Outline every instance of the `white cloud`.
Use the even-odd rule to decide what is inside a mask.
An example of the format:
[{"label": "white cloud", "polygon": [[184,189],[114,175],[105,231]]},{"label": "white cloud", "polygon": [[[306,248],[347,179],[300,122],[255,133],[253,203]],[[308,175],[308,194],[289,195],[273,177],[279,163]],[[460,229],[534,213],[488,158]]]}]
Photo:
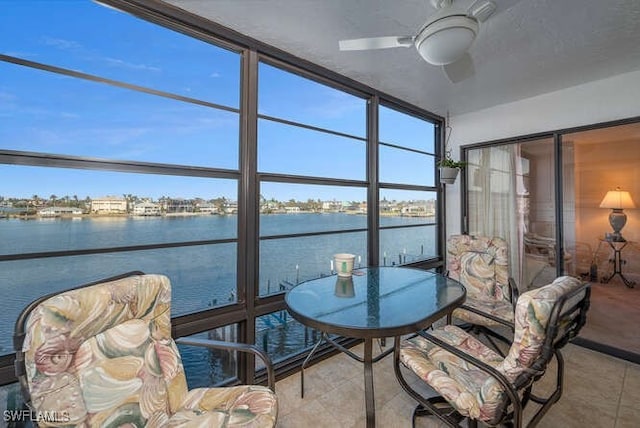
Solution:
[{"label": "white cloud", "polygon": [[330,118],[339,118],[346,114],[355,111],[364,111],[364,100],[345,93],[338,92],[331,90],[324,99],[322,96],[318,97],[318,103],[310,105],[306,110],[309,114],[317,117]]},{"label": "white cloud", "polygon": [[47,46],[52,46],[57,48],[61,50],[78,50],[82,48],[81,44],[75,41],[56,38],[46,37],[46,35],[43,39],[43,43]]},{"label": "white cloud", "polygon": [[162,70],[157,67],[144,64],[136,64],[124,61],[124,60],[106,57],[102,60],[111,66],[139,70],[159,72]]}]

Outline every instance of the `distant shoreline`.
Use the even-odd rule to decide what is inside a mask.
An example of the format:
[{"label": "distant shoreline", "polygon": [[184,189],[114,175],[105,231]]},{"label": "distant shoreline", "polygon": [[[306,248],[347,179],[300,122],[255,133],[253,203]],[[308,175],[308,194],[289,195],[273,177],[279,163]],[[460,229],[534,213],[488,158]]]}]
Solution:
[{"label": "distant shoreline", "polygon": [[[81,219],[104,218],[130,218],[128,217],[143,218],[172,217],[198,217],[219,216],[234,216],[238,213],[221,213],[199,212],[186,212],[184,213],[167,213],[156,215],[141,215],[129,213],[110,213],[70,214],[47,215],[16,213],[0,213],[0,219],[4,218],[9,219],[32,220],[65,219]],[[276,212],[261,212],[260,215],[289,215],[312,214],[336,214],[359,215],[366,215],[367,213],[352,211],[341,211],[343,212],[329,211],[318,212],[310,211],[304,211],[294,212],[278,211]],[[420,218],[433,218],[436,214],[408,213],[403,214],[399,213],[390,213],[385,212],[378,214],[382,217],[397,217]]]}]

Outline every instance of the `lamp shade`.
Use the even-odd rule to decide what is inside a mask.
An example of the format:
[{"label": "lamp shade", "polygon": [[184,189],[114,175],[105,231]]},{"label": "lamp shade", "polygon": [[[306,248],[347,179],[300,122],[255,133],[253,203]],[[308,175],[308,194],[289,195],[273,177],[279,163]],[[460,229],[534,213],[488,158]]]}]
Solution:
[{"label": "lamp shade", "polygon": [[614,190],[608,191],[601,203],[599,208],[619,209],[636,208],[636,207],[628,191],[622,191],[619,187]]}]

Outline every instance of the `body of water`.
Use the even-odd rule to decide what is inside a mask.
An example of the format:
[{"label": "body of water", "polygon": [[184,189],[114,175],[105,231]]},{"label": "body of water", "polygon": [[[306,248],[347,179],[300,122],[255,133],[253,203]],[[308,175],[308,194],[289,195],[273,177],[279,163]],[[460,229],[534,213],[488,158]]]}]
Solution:
[{"label": "body of water", "polygon": [[[0,288],[4,297],[0,302],[0,355],[13,352],[11,341],[15,320],[22,309],[31,301],[43,295],[133,270],[167,275],[172,281],[172,316],[181,315],[224,305],[236,301],[237,265],[237,244],[228,243],[74,256],[43,258],[0,262]],[[37,219],[25,220],[12,218],[0,220],[0,255],[119,247],[232,238],[237,237],[237,217],[212,215],[179,217],[96,217]],[[303,237],[270,239],[278,235],[366,228],[366,216],[337,213],[327,214],[293,214],[261,215],[260,220],[261,239],[260,243],[259,284],[261,295],[278,293],[299,282],[330,274],[332,254],[346,252],[356,254],[356,266],[366,266],[366,232],[349,232]],[[435,226],[381,230],[381,262],[391,265],[435,255]],[[382,217],[381,224],[387,226],[421,224],[433,219],[402,217]],[[277,329],[281,313],[258,321],[259,330]],[[295,338],[286,338],[282,345],[285,353],[299,341]]]}]

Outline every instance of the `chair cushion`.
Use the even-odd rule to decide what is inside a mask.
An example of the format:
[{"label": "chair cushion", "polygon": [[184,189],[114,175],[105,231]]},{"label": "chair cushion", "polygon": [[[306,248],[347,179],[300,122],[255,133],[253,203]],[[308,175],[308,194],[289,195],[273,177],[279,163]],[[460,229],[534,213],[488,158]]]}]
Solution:
[{"label": "chair cushion", "polygon": [[[401,342],[400,358],[401,362],[419,377],[426,382],[451,404],[462,415],[485,421],[493,419],[498,405],[502,399],[503,389],[496,381],[485,372],[470,364],[419,336]],[[451,345],[491,366],[496,367],[504,360],[501,356],[475,338],[456,326],[447,325],[430,333]]]},{"label": "chair cushion", "polygon": [[277,403],[275,393],[268,388],[256,385],[245,385],[236,387],[214,388],[198,388],[190,391],[187,396],[182,407],[171,417],[165,426],[174,427],[252,427],[258,428],[263,427],[274,427],[277,415]]},{"label": "chair cushion", "polygon": [[27,334],[24,341],[25,365],[32,401],[36,411],[58,411],[67,413],[69,425],[98,427],[143,426],[150,428],[171,426],[190,427],[232,426],[271,427],[275,425],[277,410],[275,394],[268,388],[253,385],[224,388],[203,388],[188,392],[184,370],[178,349],[172,338],[170,313],[171,291],[169,278],[162,275],[138,275],[64,292],[45,300],[32,311],[27,320]]},{"label": "chair cushion", "polygon": [[459,281],[467,288],[467,298],[487,300],[491,299],[509,302],[511,298],[509,290],[508,275],[508,259],[507,244],[504,239],[496,237],[487,237],[464,235],[453,235],[447,241],[447,267],[450,277]]},{"label": "chair cushion", "polygon": [[[582,283],[576,278],[568,276],[562,276],[557,278],[549,285],[523,293],[519,298],[516,306],[515,319],[515,327],[513,343],[499,370],[513,382],[521,373],[527,376],[531,374],[529,369],[541,352],[544,344],[546,329],[550,320],[551,311],[558,300],[564,295],[580,287]],[[564,333],[565,325],[558,325],[560,334]],[[579,295],[572,299],[578,300],[583,297]],[[573,302],[569,301],[567,307],[571,307]]]},{"label": "chair cushion", "polygon": [[[511,323],[514,323],[514,309],[512,303],[502,300],[496,300],[476,299],[467,297],[467,298],[464,304],[471,307],[504,320]],[[453,311],[453,317],[469,323],[488,326],[501,326],[502,324],[488,318],[462,308],[458,308]]]},{"label": "chair cushion", "polygon": [[[541,356],[553,307],[562,296],[580,287],[580,280],[567,276],[555,278],[554,282],[544,287],[523,293],[519,298],[516,306],[514,339],[507,355],[504,359],[494,351],[460,328],[450,325],[434,330],[431,334],[469,355],[486,363],[501,373],[513,384],[517,381],[526,386],[530,378],[544,373],[547,361],[535,368],[534,364]],[[439,393],[462,415],[494,424],[500,420],[505,409],[504,388],[489,374],[421,337],[417,337],[401,342],[400,361]],[[583,297],[578,295],[573,297],[576,301]],[[567,308],[572,308],[572,302],[568,302]],[[550,358],[551,353],[544,358]]]},{"label": "chair cushion", "polygon": [[170,302],[171,292],[169,279],[161,275],[130,276],[130,277],[61,293],[44,301],[33,310],[27,321],[27,334],[23,347],[27,375],[33,404],[37,411],[66,411],[71,424],[98,426],[129,423],[151,426],[155,420],[165,420],[182,405],[187,394],[187,384],[178,350],[171,336]]}]

